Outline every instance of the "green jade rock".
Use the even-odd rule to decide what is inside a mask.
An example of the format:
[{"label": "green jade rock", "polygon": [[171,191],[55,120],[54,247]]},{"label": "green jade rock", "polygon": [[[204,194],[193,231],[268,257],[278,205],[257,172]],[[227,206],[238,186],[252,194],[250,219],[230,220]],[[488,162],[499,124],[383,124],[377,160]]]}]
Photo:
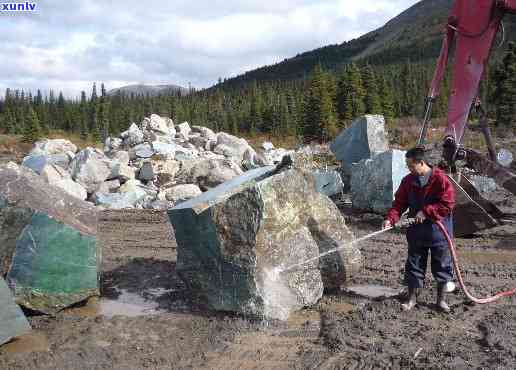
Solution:
[{"label": "green jade rock", "polygon": [[[349,243],[353,238],[337,208],[329,198],[317,192],[314,176],[308,172],[292,168],[276,174],[275,166],[252,170],[219,186],[168,211],[178,245],[177,270],[195,298],[204,303],[211,309],[274,319],[286,320],[292,311],[315,304],[321,297],[324,287],[335,287],[340,285],[361,266],[362,258],[358,249]],[[319,254],[338,247],[343,249],[319,259]],[[288,268],[310,259],[308,263]]]},{"label": "green jade rock", "polygon": [[0,271],[13,291],[17,303],[32,310],[47,314],[54,314],[62,309],[95,295],[99,295],[99,281],[100,249],[96,238],[97,224],[97,212],[94,206],[69,195],[61,189],[45,183],[40,177],[31,170],[10,163],[0,167]]}]

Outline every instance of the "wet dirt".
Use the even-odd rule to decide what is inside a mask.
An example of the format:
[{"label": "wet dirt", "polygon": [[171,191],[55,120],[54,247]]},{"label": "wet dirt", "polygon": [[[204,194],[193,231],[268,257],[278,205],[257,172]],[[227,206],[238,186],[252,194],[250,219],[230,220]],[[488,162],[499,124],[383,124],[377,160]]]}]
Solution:
[{"label": "wet dirt", "polygon": [[[459,290],[447,296],[453,311],[448,315],[436,312],[433,304],[436,292],[429,273],[417,307],[409,313],[401,312],[399,298],[372,300],[347,294],[339,290],[326,292],[318,304],[293,314],[287,322],[264,322],[229,314],[211,312],[193,300],[175,270],[176,253],[173,235],[164,213],[144,211],[109,211],[102,214],[100,221],[100,238],[103,244],[103,258],[102,297],[64,311],[53,317],[31,315],[29,319],[35,332],[44,335],[48,344],[45,351],[38,350],[36,345],[28,351],[4,351],[17,342],[3,346],[0,352],[0,369],[302,369],[329,369],[421,367],[426,368],[516,368],[516,298],[509,298],[492,305],[475,305],[465,302],[465,297]],[[483,296],[516,286],[516,264],[513,256],[516,226],[505,225],[457,242],[466,283],[474,295]],[[406,249],[404,235],[399,232],[390,232],[359,244],[366,260],[363,269],[347,283],[351,285],[373,284],[397,289],[401,287]],[[353,213],[350,209],[342,208],[346,221],[357,237],[379,229],[382,219],[379,215]]]},{"label": "wet dirt", "polygon": [[45,352],[50,350],[50,345],[47,336],[42,332],[34,330],[27,334],[17,338],[6,344],[0,347],[0,354],[5,355],[11,355],[27,353],[41,352]]}]

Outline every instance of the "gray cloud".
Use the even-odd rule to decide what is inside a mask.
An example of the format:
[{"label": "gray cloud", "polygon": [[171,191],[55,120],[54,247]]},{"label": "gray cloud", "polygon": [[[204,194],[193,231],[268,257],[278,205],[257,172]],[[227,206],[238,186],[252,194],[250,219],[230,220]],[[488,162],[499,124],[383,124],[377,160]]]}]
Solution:
[{"label": "gray cloud", "polygon": [[290,0],[278,1],[254,0],[244,1],[230,0],[194,1],[178,0],[167,3],[153,0],[141,1],[111,1],[47,0],[38,3],[38,12],[30,14],[0,14],[0,48],[2,52],[0,74],[0,88],[49,89],[62,90],[67,96],[78,96],[81,90],[89,90],[93,81],[104,82],[109,89],[131,83],[172,83],[202,87],[210,86],[220,77],[231,77],[248,69],[278,62],[299,53],[329,44],[340,43],[365,33],[382,25],[417,0],[366,0],[359,2],[348,0]]}]

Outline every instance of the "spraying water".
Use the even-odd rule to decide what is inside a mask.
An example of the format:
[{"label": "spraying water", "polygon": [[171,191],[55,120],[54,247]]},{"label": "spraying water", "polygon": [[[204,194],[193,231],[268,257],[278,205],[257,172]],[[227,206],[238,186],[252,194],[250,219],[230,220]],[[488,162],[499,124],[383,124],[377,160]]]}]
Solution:
[{"label": "spraying water", "polygon": [[293,269],[304,265],[317,260],[325,256],[347,247],[350,245],[363,241],[393,229],[393,227],[389,227],[372,233],[355,240],[354,240],[347,244],[343,246],[338,247],[325,252],[315,257],[311,258],[299,263],[283,268],[276,268],[272,271],[268,273],[277,280],[280,274]]}]

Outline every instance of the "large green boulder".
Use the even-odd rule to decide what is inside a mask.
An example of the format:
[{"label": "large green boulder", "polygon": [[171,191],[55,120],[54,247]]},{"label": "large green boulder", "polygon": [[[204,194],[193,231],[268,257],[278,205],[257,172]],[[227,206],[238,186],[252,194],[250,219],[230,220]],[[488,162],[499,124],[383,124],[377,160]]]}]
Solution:
[{"label": "large green boulder", "polygon": [[0,346],[14,338],[27,333],[31,329],[29,324],[22,311],[15,302],[10,290],[1,276],[0,279]]},{"label": "large green boulder", "polygon": [[97,212],[94,206],[70,195],[60,188],[48,184],[31,170],[10,163],[0,168],[0,271],[2,275],[7,274],[7,282],[13,290],[17,304],[43,313],[54,314],[64,308],[84,300],[93,295],[99,295],[99,276],[100,250],[96,239],[97,223]]},{"label": "large green boulder", "polygon": [[[347,244],[353,239],[339,211],[329,198],[317,192],[314,175],[294,168],[276,174],[273,166],[249,171],[238,177],[169,210],[168,214],[174,229],[178,246],[177,271],[195,297],[215,310],[238,312],[243,314],[278,319],[287,319],[291,311],[316,303],[322,295],[324,286],[334,287],[344,283],[347,278],[360,267],[362,260],[360,253],[354,246]],[[319,254],[338,247],[343,249],[317,260]],[[288,267],[313,258],[311,262],[289,269]]]}]

